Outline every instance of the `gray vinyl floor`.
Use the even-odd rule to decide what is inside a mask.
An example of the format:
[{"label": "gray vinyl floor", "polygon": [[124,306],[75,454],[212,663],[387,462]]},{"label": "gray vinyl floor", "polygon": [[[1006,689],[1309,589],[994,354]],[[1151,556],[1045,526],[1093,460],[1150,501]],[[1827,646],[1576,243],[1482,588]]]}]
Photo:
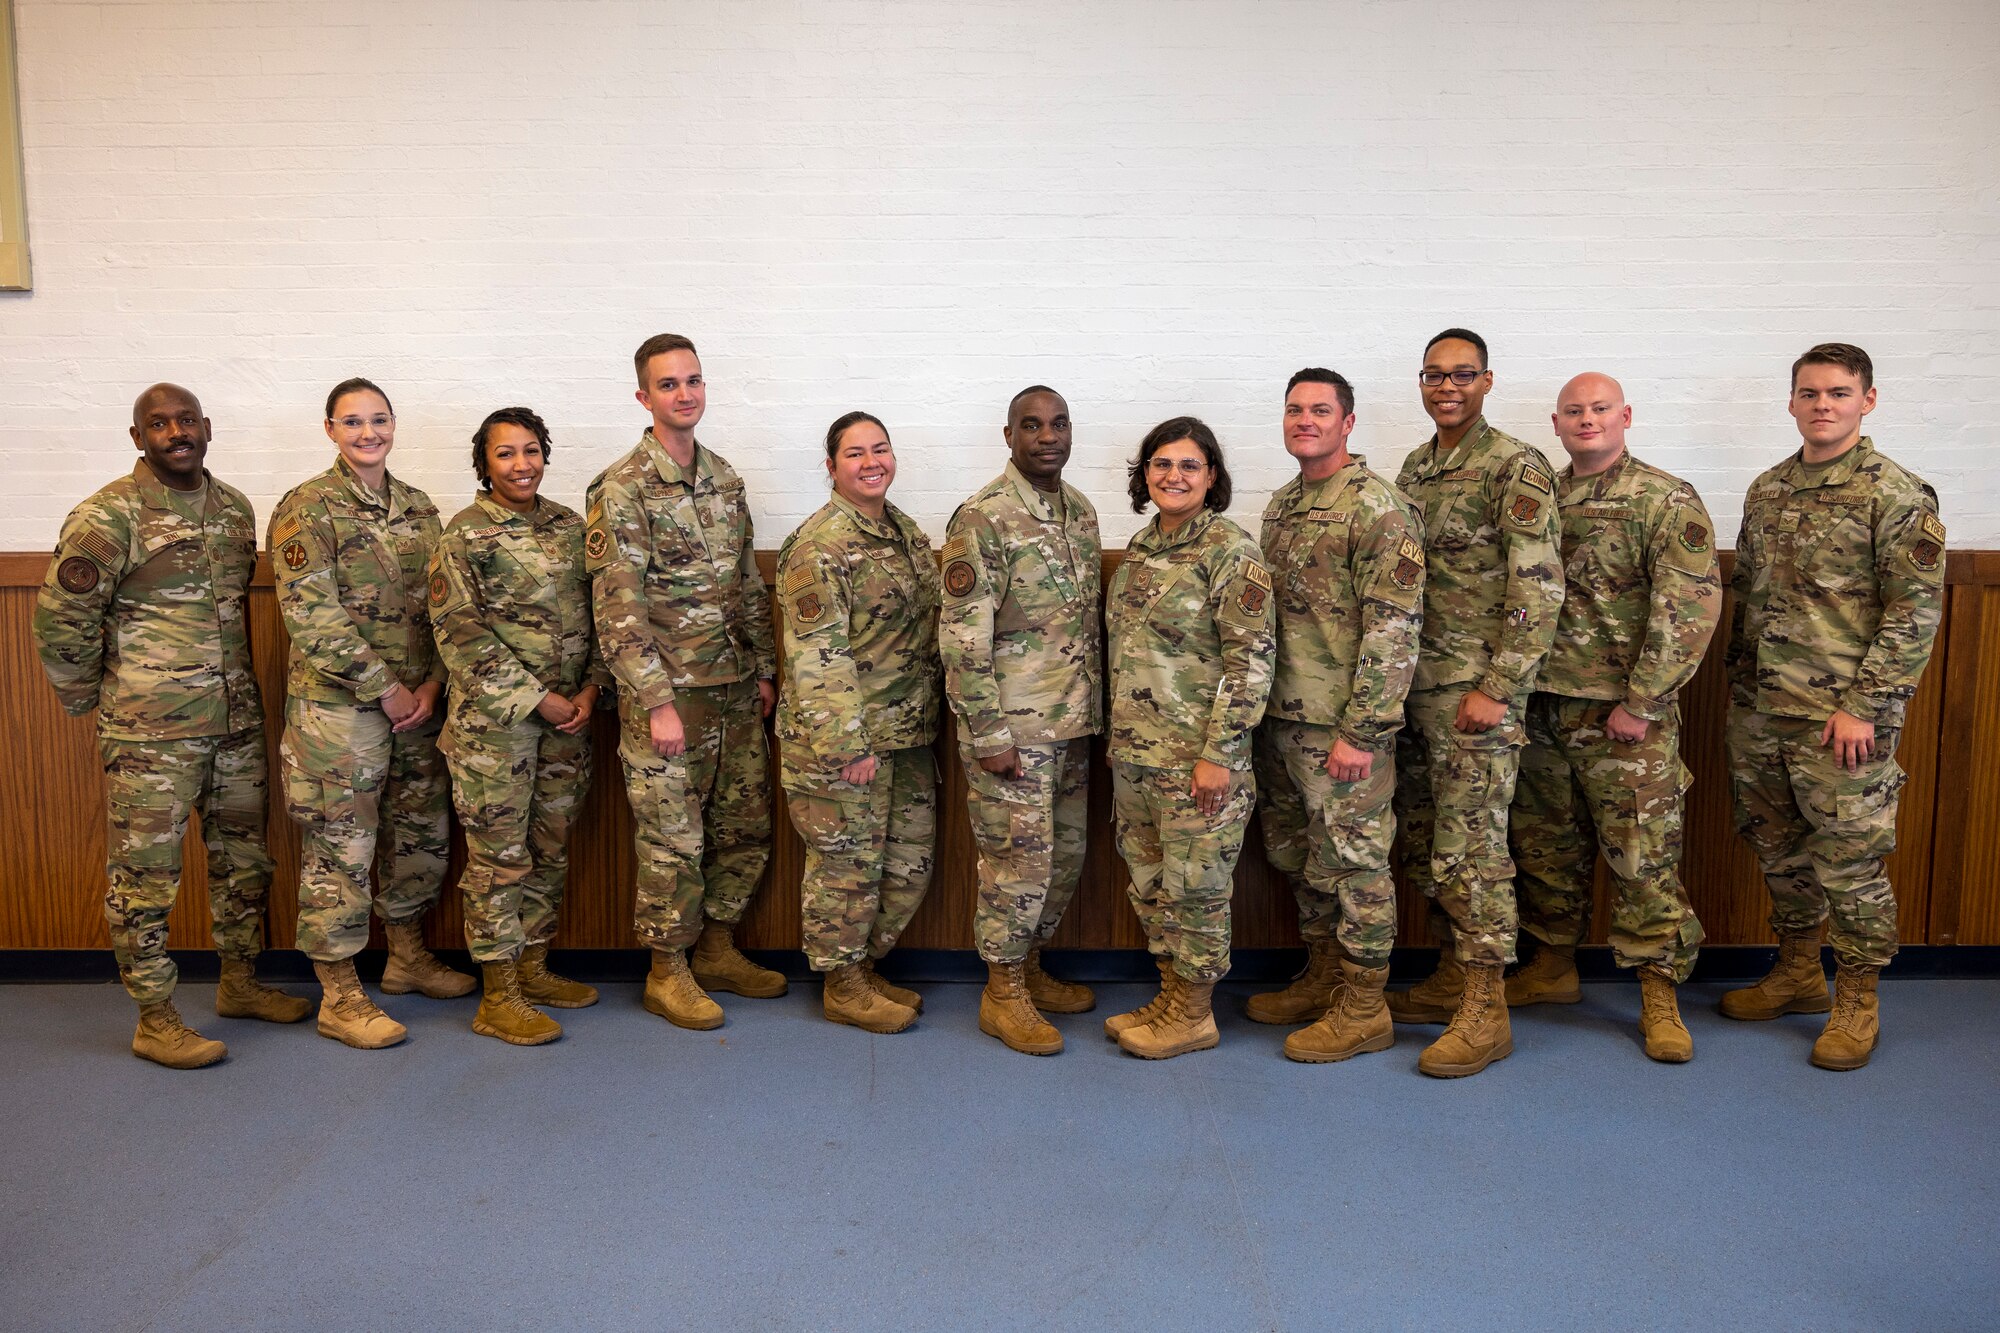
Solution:
[{"label": "gray vinyl floor", "polygon": [[1221,1048],[1154,1065],[1123,1056],[1100,1035],[1098,1017],[1144,998],[1138,987],[1105,987],[1098,1014],[1062,1020],[1070,1049],[1052,1060],[1016,1056],[977,1032],[975,986],[934,984],[917,1028],[883,1039],[824,1023],[811,985],[773,1002],[726,999],[728,1025],[707,1035],[671,1030],[618,985],[555,1046],[522,1051],[469,1033],[474,1001],[391,1000],[413,1037],[394,1052],[356,1053],[299,1028],[214,1019],[212,985],[184,986],[182,1012],[232,1047],[225,1064],[192,1074],[159,1070],[128,1054],[132,1006],[114,986],[0,986],[0,1326],[8,1330],[641,1329],[1997,1328],[2000,1310],[2000,982],[1892,980],[1884,985],[1885,1044],[1868,1070],[1836,1076],[1806,1066],[1818,1018],[1736,1025],[1712,1013],[1717,986],[1686,988],[1697,1059],[1676,1069],[1648,1063],[1635,1038],[1636,986],[1591,984],[1581,1006],[1516,1013],[1516,1055],[1473,1080],[1436,1083],[1414,1069],[1433,1028],[1402,1028],[1392,1051],[1325,1068],[1291,1065],[1277,1054],[1282,1032],[1248,1023],[1229,987]]}]

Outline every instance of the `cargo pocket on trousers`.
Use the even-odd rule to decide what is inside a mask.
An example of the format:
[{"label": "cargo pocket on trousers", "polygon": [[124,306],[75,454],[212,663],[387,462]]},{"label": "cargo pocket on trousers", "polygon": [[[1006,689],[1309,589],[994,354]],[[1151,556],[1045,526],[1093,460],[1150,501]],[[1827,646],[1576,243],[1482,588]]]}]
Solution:
[{"label": "cargo pocket on trousers", "polygon": [[1908,777],[1894,761],[1890,760],[1884,769],[1854,790],[1839,792],[1835,798],[1834,817],[1842,824],[1866,822],[1875,818],[1898,796]]},{"label": "cargo pocket on trousers", "polygon": [[[1678,813],[1686,784],[1686,769],[1682,772],[1630,790],[1626,795],[1628,803],[1614,836],[1604,839],[1605,854],[1614,872],[1628,879],[1637,879],[1656,867],[1657,862],[1678,856]],[[1651,864],[1647,858],[1649,847],[1657,852]]]}]

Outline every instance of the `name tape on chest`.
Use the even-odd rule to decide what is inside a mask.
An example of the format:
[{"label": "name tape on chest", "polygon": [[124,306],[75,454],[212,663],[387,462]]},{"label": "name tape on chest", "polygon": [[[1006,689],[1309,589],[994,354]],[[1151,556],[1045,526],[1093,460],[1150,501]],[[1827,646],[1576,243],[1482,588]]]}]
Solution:
[{"label": "name tape on chest", "polygon": [[471,530],[466,533],[467,539],[488,539],[504,533],[507,529],[507,525],[502,524],[489,526]]}]

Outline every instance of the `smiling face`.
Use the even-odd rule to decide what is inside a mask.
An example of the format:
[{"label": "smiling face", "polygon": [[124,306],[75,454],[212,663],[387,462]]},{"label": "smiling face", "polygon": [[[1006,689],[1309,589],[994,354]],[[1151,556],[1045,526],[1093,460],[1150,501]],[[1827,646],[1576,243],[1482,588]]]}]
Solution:
[{"label": "smiling face", "polygon": [[855,422],[844,430],[827,465],[835,492],[866,512],[878,513],[896,473],[896,459],[887,433],[873,421]]},{"label": "smiling face", "polygon": [[1287,452],[1305,468],[1343,456],[1356,418],[1343,408],[1336,385],[1312,381],[1301,381],[1287,395],[1284,408],[1284,442]]},{"label": "smiling face", "polygon": [[1213,474],[1201,446],[1193,439],[1183,439],[1162,445],[1147,459],[1145,473],[1149,497],[1159,511],[1163,528],[1171,529],[1201,510],[1209,491]]},{"label": "smiling face", "polygon": [[386,398],[371,390],[355,390],[342,395],[334,404],[333,412],[326,422],[327,433],[351,468],[366,476],[383,467],[393,447],[395,420]]},{"label": "smiling face", "polygon": [[1554,429],[1580,476],[1605,468],[1622,454],[1632,413],[1616,380],[1601,374],[1591,373],[1577,376],[1562,388],[1553,418]]},{"label": "smiling face", "polygon": [[177,490],[192,490],[200,486],[203,464],[211,436],[210,424],[194,396],[178,386],[161,384],[148,389],[134,405],[134,421],[129,433],[153,473],[164,485]]},{"label": "smiling face", "polygon": [[1876,406],[1876,391],[1872,386],[1863,390],[1860,375],[1842,366],[1816,363],[1802,366],[1796,371],[1788,409],[1793,416],[1810,456],[1823,459],[1838,456],[1859,440],[1864,419]]},{"label": "smiling face", "polygon": [[[1420,383],[1424,409],[1442,433],[1466,427],[1483,413],[1483,400],[1492,389],[1492,372],[1482,365],[1478,347],[1462,339],[1448,338],[1435,343],[1426,354],[1422,370],[1424,376],[1443,376],[1441,382],[1435,385]],[[1454,382],[1453,375],[1470,380],[1464,384]]]},{"label": "smiling face", "polygon": [[648,360],[644,382],[636,394],[637,399],[652,415],[656,436],[667,434],[687,435],[694,430],[705,412],[705,382],[698,357],[691,350],[678,349],[653,356]]},{"label": "smiling face", "polygon": [[1009,422],[1003,433],[1016,469],[1036,488],[1049,491],[1058,490],[1062,471],[1069,458],[1072,447],[1070,415],[1064,399],[1052,392],[1027,394],[1012,405]]},{"label": "smiling face", "polygon": [[507,508],[523,512],[533,509],[546,466],[543,445],[532,431],[512,422],[499,422],[489,429],[484,448],[492,494],[495,500]]}]

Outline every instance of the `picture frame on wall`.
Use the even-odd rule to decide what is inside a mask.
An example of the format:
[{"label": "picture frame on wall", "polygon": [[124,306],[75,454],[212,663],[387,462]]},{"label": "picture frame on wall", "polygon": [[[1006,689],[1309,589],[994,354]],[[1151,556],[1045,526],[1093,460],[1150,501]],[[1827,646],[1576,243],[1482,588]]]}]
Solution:
[{"label": "picture frame on wall", "polygon": [[21,137],[15,36],[12,0],[0,0],[0,290],[28,290],[32,288],[27,233],[24,162]]}]

